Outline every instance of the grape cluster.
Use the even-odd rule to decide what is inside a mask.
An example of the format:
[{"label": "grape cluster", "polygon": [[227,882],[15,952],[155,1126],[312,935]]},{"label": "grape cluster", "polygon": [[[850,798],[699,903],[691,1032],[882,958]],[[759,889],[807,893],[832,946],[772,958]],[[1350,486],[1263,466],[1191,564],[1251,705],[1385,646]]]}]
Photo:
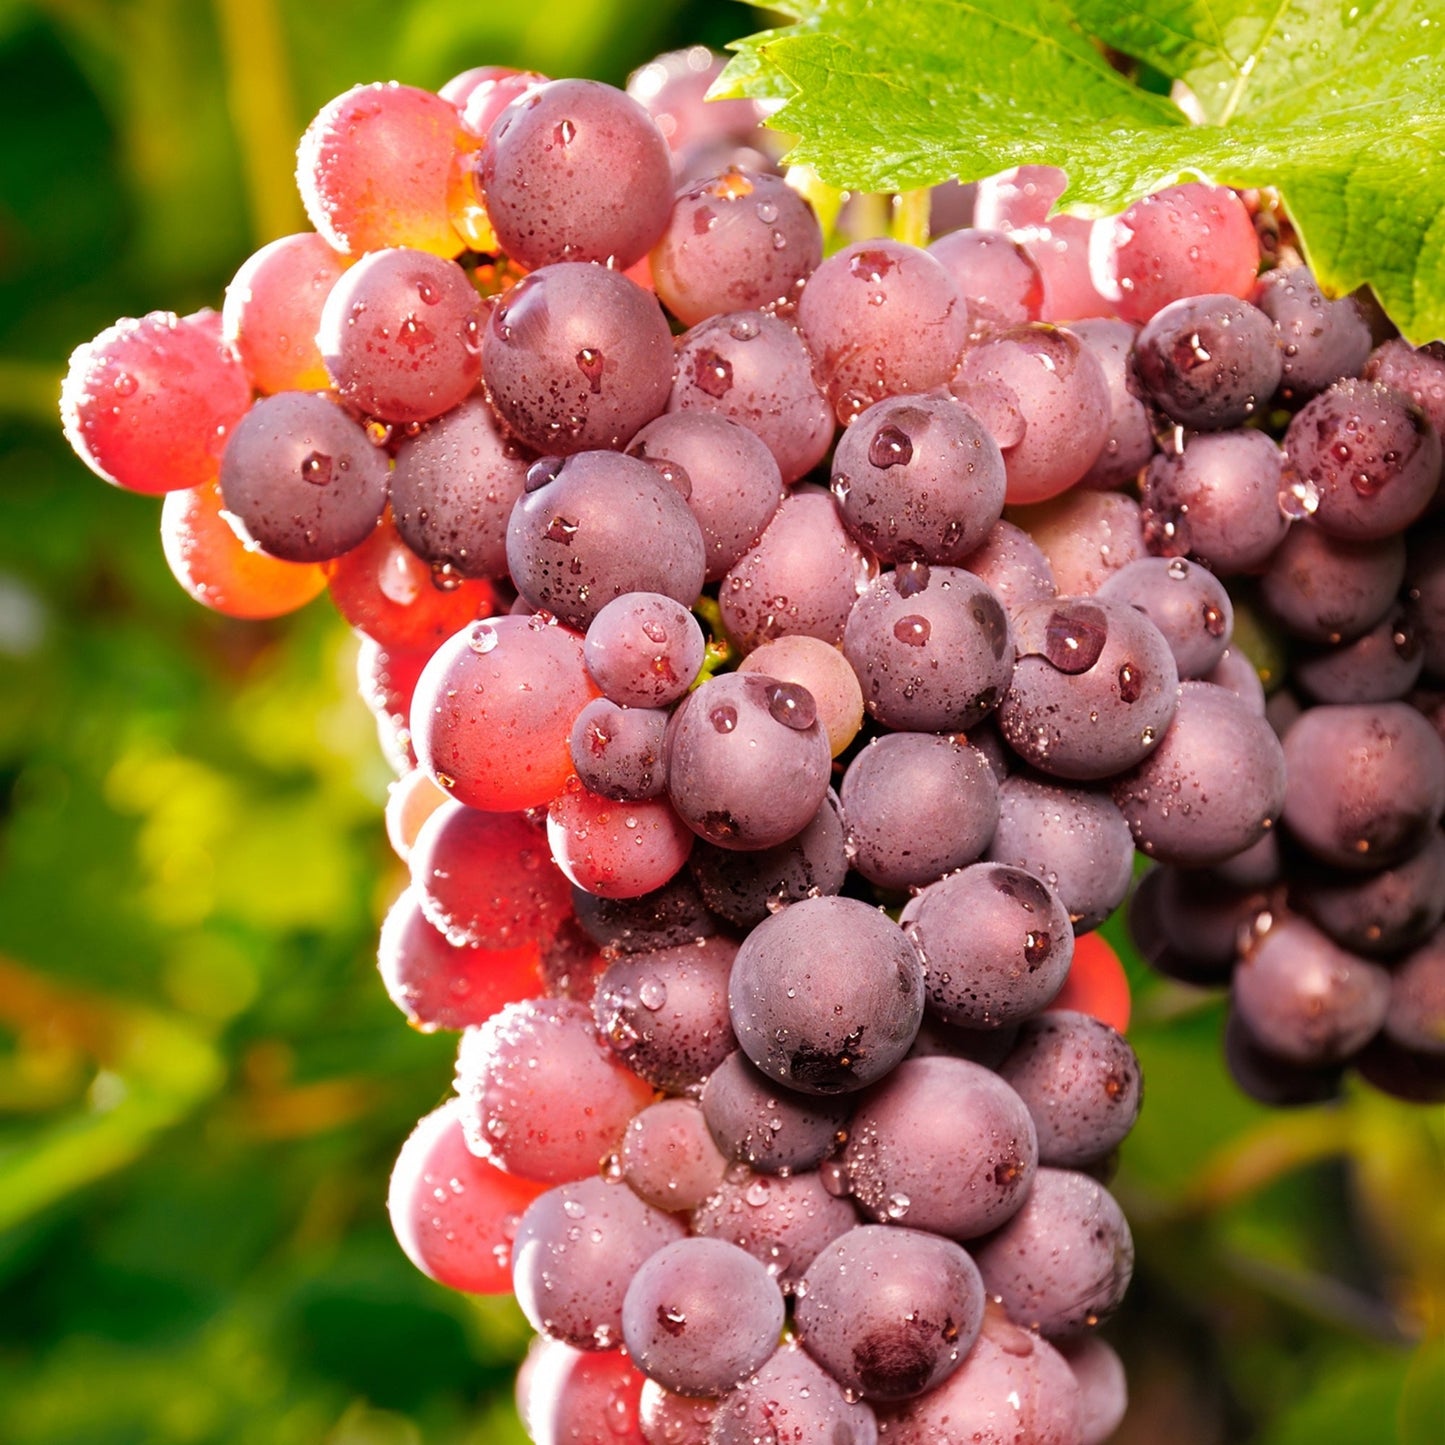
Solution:
[{"label": "grape cluster", "polygon": [[[1098,1444],[1124,1412],[1123,1368],[1095,1331],[1128,1286],[1134,1247],[1107,1177],[1141,1104],[1122,970],[1095,930],[1129,895],[1137,849],[1153,861],[1130,905],[1143,951],[1175,978],[1234,981],[1230,1055],[1246,1087],[1278,1101],[1320,1097],[1347,1061],[1405,1097],[1438,1097],[1445,1085],[1445,534],[1438,519],[1445,355],[1411,349],[1359,301],[1324,298],[1263,200],[1197,182],[1167,188],[1108,222],[1050,215],[1064,178],[1032,166],[978,184],[970,226],[944,222],[929,248],[869,235],[833,250],[748,103],[701,104],[717,61],[689,50],[645,66],[628,89],[481,67],[441,89],[363,85],[326,105],[301,140],[297,178],[315,231],[268,244],[237,273],[221,312],[123,321],[76,351],[62,397],[66,432],[85,461],[115,485],[160,494],[166,560],[198,601],[235,617],[277,616],[326,590],[361,637],[358,680],[396,774],[385,825],[412,878],[383,923],[378,961],[388,993],[417,1028],[461,1030],[454,1096],[419,1124],[396,1161],[389,1206],[400,1245],[427,1275],[467,1292],[514,1291],[541,1339],[518,1380],[521,1412],[537,1445]],[[1267,704],[1258,666],[1234,642],[1237,612],[1259,658],[1290,649],[1290,684]]]}]

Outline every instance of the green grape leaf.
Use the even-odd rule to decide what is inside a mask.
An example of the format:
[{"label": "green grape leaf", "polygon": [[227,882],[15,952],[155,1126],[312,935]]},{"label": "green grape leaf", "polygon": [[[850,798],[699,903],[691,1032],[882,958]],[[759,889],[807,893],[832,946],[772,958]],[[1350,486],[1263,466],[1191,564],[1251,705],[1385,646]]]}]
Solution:
[{"label": "green grape leaf", "polygon": [[[1102,215],[1176,179],[1200,176],[1237,187],[1278,186],[1321,284],[1336,294],[1369,283],[1406,336],[1418,343],[1445,335],[1445,18],[1433,0],[1015,0],[792,0],[786,11],[795,23],[741,41],[722,86],[784,101],[773,124],[798,138],[791,160],[813,167],[828,184],[850,189],[903,191],[955,176],[965,181],[1025,162],[1058,165],[1070,174],[1064,207]],[[1132,57],[1180,84],[1183,104],[1143,90],[1110,64],[1104,49]]]}]

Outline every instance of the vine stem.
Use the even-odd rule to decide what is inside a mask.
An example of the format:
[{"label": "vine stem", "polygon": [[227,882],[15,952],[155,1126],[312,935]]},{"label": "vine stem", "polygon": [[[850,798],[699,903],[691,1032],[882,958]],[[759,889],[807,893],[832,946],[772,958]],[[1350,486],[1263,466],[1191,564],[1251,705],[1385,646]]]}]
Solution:
[{"label": "vine stem", "polygon": [[931,193],[929,188],[919,188],[894,195],[892,205],[892,221],[891,232],[894,239],[902,243],[922,248],[928,245],[930,238],[930,209]]}]

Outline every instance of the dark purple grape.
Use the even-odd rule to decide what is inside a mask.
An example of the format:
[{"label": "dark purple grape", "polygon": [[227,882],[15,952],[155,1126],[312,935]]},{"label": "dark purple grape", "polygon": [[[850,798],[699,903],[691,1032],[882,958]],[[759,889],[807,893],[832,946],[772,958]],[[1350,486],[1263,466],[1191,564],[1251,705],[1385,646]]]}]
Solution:
[{"label": "dark purple grape", "polygon": [[606,698],[596,698],[581,710],[571,731],[569,743],[573,765],[587,790],[617,801],[637,801],[661,796],[666,790],[666,775],[663,761],[665,735],[669,714],[665,708],[624,708]]},{"label": "dark purple grape", "polygon": [[514,505],[507,533],[508,566],[517,589],[534,609],[547,611],[579,630],[586,629],[606,604],[630,592],[662,593],[688,609],[701,593],[705,565],[701,530],[682,496],[645,463],[612,451],[595,451],[537,462],[528,473],[527,489]]},{"label": "dark purple grape", "polygon": [[984,1312],[984,1289],[973,1260],[960,1245],[917,1229],[862,1224],[831,1243],[809,1267],[799,1291],[794,1320],[804,1348],[850,1393],[887,1401],[912,1398],[938,1386],[955,1371],[979,1334]]},{"label": "dark purple grape", "polygon": [[555,262],[606,262],[623,270],[642,258],[663,234],[673,201],[673,173],[668,145],[647,111],[627,94],[601,82],[567,78],[532,87],[499,114],[491,126],[481,156],[478,178],[490,221],[505,252],[531,271]]},{"label": "dark purple grape", "polygon": [[959,227],[929,244],[928,250],[949,272],[959,289],[968,318],[967,340],[974,341],[990,334],[1038,321],[1043,301],[1043,279],[1037,263],[1023,247],[1003,232]]},{"label": "dark purple grape", "polygon": [[1070,322],[1069,330],[1092,351],[1102,367],[1109,393],[1111,414],[1108,436],[1095,461],[1078,484],[1088,488],[1111,488],[1131,484],[1154,453],[1155,445],[1149,414],[1139,394],[1140,389],[1133,363],[1133,350],[1138,328],[1130,322],[1108,318],[1090,318]]},{"label": "dark purple grape", "polygon": [[395,247],[368,253],[343,272],[330,291],[319,319],[316,342],[339,396],[347,406],[389,423],[417,423],[437,417],[462,402],[475,387],[481,374],[482,303],[466,272],[456,263],[425,251]]},{"label": "dark purple grape", "polygon": [[1005,487],[1004,462],[993,437],[967,407],[944,396],[893,396],[867,408],[843,434],[832,462],[832,490],[845,525],[880,561],[961,565],[967,555],[983,544],[1002,511]]},{"label": "dark purple grape", "polygon": [[1439,342],[1433,342],[1417,350],[1399,337],[1385,341],[1371,354],[1363,370],[1365,379],[1386,385],[1408,396],[1430,419],[1438,434],[1445,436],[1445,355]]},{"label": "dark purple grape", "polygon": [[968,346],[949,384],[950,392],[976,413],[992,433],[1002,451],[1007,480],[1007,498],[1010,504],[1033,503],[1057,496],[1079,481],[1098,459],[1109,436],[1112,413],[1109,385],[1096,354],[1066,329],[1036,324],[1000,333]]},{"label": "dark purple grape", "polygon": [[618,1162],[622,1178],[641,1199],[656,1208],[675,1213],[690,1212],[712,1195],[722,1183],[729,1164],[712,1140],[699,1104],[694,1099],[671,1098],[649,1105],[633,1117],[624,1134]]},{"label": "dark purple grape", "polygon": [[1439,1054],[1405,1049],[1383,1032],[1350,1061],[1354,1070],[1374,1088],[1393,1098],[1420,1104],[1445,1104],[1445,1058]]},{"label": "dark purple grape", "polygon": [[1081,1167],[1102,1158],[1121,1143],[1133,1127],[1140,1109],[1142,1080],[1138,1059],[1127,1041],[1109,1025],[1086,1014],[1069,1011],[1049,1011],[1023,1022],[1014,1048],[999,1068],[1000,1075],[1021,1096],[1035,1124],[1041,1166]]},{"label": "dark purple grape", "polygon": [[769,1077],[807,1094],[830,1094],[858,1090],[887,1074],[906,1054],[918,1030],[923,1010],[923,967],[917,951],[901,928],[879,910],[853,898],[823,897],[794,903],[756,926],[739,949],[729,987],[732,1023],[742,1050]]},{"label": "dark purple grape", "polygon": [[909,1053],[908,1058],[946,1057],[962,1059],[995,1071],[1008,1055],[1017,1038],[1017,1025],[994,1029],[971,1029],[945,1023],[926,1011],[920,1031]]},{"label": "dark purple grape", "polygon": [[518,1224],[512,1251],[513,1286],[520,1307],[535,1331],[585,1350],[609,1350],[623,1343],[623,1299],[634,1276],[649,1255],[681,1238],[686,1230],[680,1218],[646,1204],[624,1185],[599,1178],[586,1178],[548,1190],[529,1206]]},{"label": "dark purple grape", "polygon": [[704,1118],[715,1142],[728,1159],[768,1174],[813,1168],[839,1144],[853,1105],[849,1098],[821,1098],[787,1089],[761,1073],[739,1049],[716,1067],[702,1089],[701,1102]]},{"label": "dark purple grape", "polygon": [[797,835],[814,818],[826,795],[831,773],[831,754],[810,693],[802,687],[752,672],[715,675],[690,694],[673,714],[666,741],[669,798],[680,816],[696,834],[711,843],[737,850],[771,848]]},{"label": "dark purple grape", "polygon": [[986,583],[997,596],[1010,615],[1025,603],[1054,597],[1058,591],[1050,561],[1037,544],[1024,529],[1006,520],[1000,520],[990,530],[983,544],[963,559],[960,565]]},{"label": "dark purple grape", "polygon": [[1405,1049],[1445,1059],[1445,930],[1437,929],[1432,936],[1409,954],[1394,971],[1384,1026],[1386,1035],[1396,1044]]},{"label": "dark purple grape", "polygon": [[912,731],[959,731],[974,726],[995,707],[1007,688],[1014,660],[1009,620],[999,599],[982,580],[959,568],[912,563],[882,575],[866,589],[849,615],[842,650],[859,677],[868,713],[888,728]]},{"label": "dark purple grape", "polygon": [[1036,1171],[1038,1152],[1034,1126],[1025,1103],[997,1074],[980,1065],[956,1057],[934,1056],[906,1060],[862,1100],[850,1126],[844,1157],[849,1185],[860,1207],[877,1221],[899,1223],[969,1241],[1002,1225],[1021,1206]]},{"label": "dark purple grape", "polygon": [[999,726],[1010,747],[1027,762],[1053,776],[1083,780],[1105,778],[1141,761],[1161,741],[1173,715],[1177,697],[1177,672],[1168,643],[1150,619],[1126,604],[1076,596],[1029,604],[1014,615],[1018,657],[1010,684],[997,713]]},{"label": "dark purple grape", "polygon": [[1106,579],[1096,592],[1096,597],[1128,603],[1151,618],[1164,636],[1174,656],[1180,679],[1202,678],[1216,666],[1228,646],[1233,628],[1233,604],[1222,583],[1207,569],[1180,558],[1146,557],[1130,562]]},{"label": "dark purple grape", "polygon": [[1232,976],[1232,1009],[1258,1046],[1296,1065],[1316,1069],[1346,1061],[1373,1037],[1384,1022],[1390,995],[1390,977],[1383,968],[1341,948],[1302,917],[1288,916],[1274,921],[1245,951]]},{"label": "dark purple grape", "polygon": [[710,913],[690,876],[684,873],[651,893],[632,899],[605,899],[574,888],[571,900],[578,923],[599,948],[626,954],[679,945],[718,933],[718,920]]},{"label": "dark purple grape", "polygon": [[706,549],[706,581],[719,581],[757,542],[783,499],[784,491],[778,465],[765,443],[753,432],[729,418],[703,411],[671,411],[646,424],[628,444],[628,454],[649,462],[666,477],[687,476],[687,502],[700,524]]},{"label": "dark purple grape", "polygon": [[688,862],[709,909],[740,928],[749,929],[782,907],[805,898],[840,893],[846,878],[849,864],[845,830],[838,798],[830,789],[812,821],[799,834],[771,848],[747,851],[727,849],[699,841]]},{"label": "dark purple grape", "polygon": [[1263,717],[1266,712],[1266,698],[1262,681],[1255,666],[1244,652],[1236,647],[1227,648],[1217,664],[1202,680],[1230,690],[1252,712]]},{"label": "dark purple grape", "polygon": [[765,1363],[777,1346],[784,1319],[784,1301],[778,1286],[762,1264],[737,1246],[718,1239],[688,1238],[663,1246],[644,1261],[628,1287],[622,1308],[622,1330],[627,1349],[638,1369],[665,1387],[679,1394],[714,1396],[741,1383]]},{"label": "dark purple grape", "polygon": [[1230,1076],[1246,1096],[1270,1107],[1300,1107],[1335,1099],[1340,1093],[1342,1070],[1339,1065],[1308,1066],[1299,1064],[1271,1051],[1254,1038],[1237,1011],[1232,1010],[1227,1017],[1224,1033],[1224,1057]]},{"label": "dark purple grape", "polygon": [[1436,526],[1428,530],[1418,528],[1408,540],[1405,584],[1413,621],[1423,650],[1423,670],[1434,679],[1445,679],[1445,527]]},{"label": "dark purple grape", "polygon": [[322,562],[341,556],[367,539],[378,523],[387,498],[388,464],[386,454],[372,446],[361,426],[324,394],[286,392],[259,399],[235,426],[221,459],[219,481],[226,512],[235,517],[245,536],[269,555],[291,562]]},{"label": "dark purple grape", "polygon": [[989,1293],[999,1296],[1012,1321],[1050,1337],[1070,1337],[1095,1326],[1119,1305],[1132,1275],[1135,1254],[1131,1233],[1120,1207],[1108,1190],[1089,1176],[1074,1171],[1040,1167],[1022,1206],[1000,1231],[974,1249],[975,1259]]},{"label": "dark purple grape", "polygon": [[612,961],[598,981],[592,1012],[600,1034],[631,1071],[663,1091],[678,1093],[700,1085],[735,1046],[728,1020],[728,980],[737,945],[728,939],[716,936],[672,948],[629,954]]},{"label": "dark purple grape", "polygon": [[1381,620],[1395,601],[1405,574],[1406,552],[1402,537],[1391,537],[1376,541],[1351,541],[1330,536],[1311,522],[1295,524],[1272,557],[1261,581],[1261,595],[1274,617],[1294,635],[1304,641],[1333,644],[1360,636]]},{"label": "dark purple grape", "polygon": [[1099,926],[1126,896],[1132,875],[1134,841],[1126,821],[1106,792],[1066,786],[1046,779],[1017,774],[1003,780],[999,795],[999,820],[986,854],[987,860],[1031,872],[1056,892],[1078,934]]},{"label": "dark purple grape", "polygon": [[791,1292],[820,1251],[859,1222],[857,1213],[850,1201],[830,1193],[816,1170],[771,1177],[735,1165],[711,1196],[696,1209],[692,1218],[693,1234],[724,1239],[746,1250],[763,1264],[786,1292]]},{"label": "dark purple grape", "polygon": [[617,597],[602,607],[588,626],[584,642],[584,658],[589,672],[605,696],[625,707],[664,708],[679,699],[695,681],[704,661],[705,643],[700,625],[684,605],[669,595],[653,592],[630,592]]},{"label": "dark purple grape", "polygon": [[651,272],[660,300],[687,327],[719,314],[759,308],[796,297],[801,284],[822,260],[824,238],[810,204],[780,177],[734,166],[708,178],[690,183],[677,193],[667,225],[650,258]]},{"label": "dark purple grape", "polygon": [[[1221,879],[1214,870],[1185,869],[1166,864],[1151,869],[1141,878],[1130,903],[1130,928],[1142,953],[1154,963],[1158,944],[1164,946],[1168,955],[1155,964],[1162,972],[1186,982],[1207,985],[1227,983],[1241,946],[1273,906],[1269,885],[1239,885]],[[1183,966],[1173,966],[1176,959],[1184,960]]]},{"label": "dark purple grape", "polygon": [[1256,304],[1273,321],[1283,364],[1278,394],[1288,401],[1305,400],[1321,392],[1340,377],[1358,377],[1370,356],[1371,338],[1369,327],[1355,299],[1348,296],[1332,301],[1324,296],[1307,267],[1297,266],[1266,272],[1259,280]]},{"label": "dark purple grape", "polygon": [[484,333],[481,356],[489,399],[509,429],[534,450],[552,457],[597,448],[619,448],[665,409],[673,377],[673,339],[657,299],[621,274],[600,265],[567,262],[536,269],[497,301]]},{"label": "dark purple grape", "polygon": [[1437,830],[1417,853],[1390,868],[1368,874],[1327,872],[1316,868],[1291,879],[1289,901],[1341,946],[1370,956],[1389,955],[1422,943],[1445,919],[1445,836]]},{"label": "dark purple grape", "polygon": [[1047,1007],[1063,986],[1073,955],[1073,931],[1067,911],[1056,892],[1031,873],[999,863],[980,863],[953,873],[924,889],[911,911],[908,933],[924,959],[927,1008],[946,1022],[973,1028],[991,1028],[1019,1021]]},{"label": "dark purple grape", "polygon": [[799,334],[784,322],[764,312],[744,311],[710,319],[693,328],[678,342],[676,375],[667,412],[699,410],[724,416],[752,430],[772,451],[784,483],[796,482],[825,458],[837,426],[831,408],[813,380],[811,359]]},{"label": "dark purple grape", "polygon": [[1154,401],[1177,423],[1204,431],[1238,427],[1265,407],[1280,382],[1282,362],[1271,320],[1262,311],[1237,297],[1220,293],[1193,296],[1171,302],[1145,323],[1136,341],[1136,365],[1141,382]]},{"label": "dark purple grape", "polygon": [[[718,1403],[710,1437],[696,1445],[809,1445],[877,1445],[878,1433],[872,1409],[863,1401],[851,1401],[837,1381],[807,1355],[797,1341],[789,1341],[748,1381]],[[657,1445],[691,1445],[691,1441],[669,1439]]]},{"label": "dark purple grape", "polygon": [[1284,752],[1270,725],[1227,690],[1205,682],[1186,682],[1179,687],[1177,711],[1162,741],[1149,756],[1113,783],[1112,794],[1143,853],[1163,861],[1191,867],[1221,862],[1255,844],[1274,823],[1286,804],[1286,769]]},{"label": "dark purple grape", "polygon": [[1348,379],[1338,381],[1306,405],[1291,423],[1283,443],[1291,466],[1317,502],[1312,519],[1326,533],[1349,541],[1377,541],[1397,534],[1421,516],[1435,494],[1441,477],[1441,440],[1426,416],[1404,395],[1378,383]]},{"label": "dark purple grape", "polygon": [[1046,1341],[1012,1323],[997,1302],[987,1304],[982,1331],[962,1364],[942,1386],[900,1407],[880,1411],[881,1437],[889,1445],[1055,1445],[1080,1445],[1082,1411],[1080,1385],[1062,1356]]},{"label": "dark purple grape", "polygon": [[968,315],[956,282],[935,257],[916,247],[884,238],[854,243],[833,254],[815,270],[804,287],[797,311],[798,325],[839,420],[847,425],[871,404],[893,395],[924,392],[948,382],[968,334]]},{"label": "dark purple grape", "polygon": [[984,757],[958,737],[913,733],[891,733],[873,739],[851,762],[842,781],[841,796],[853,866],[872,882],[891,888],[922,886],[977,859],[987,847],[998,820],[999,787]]},{"label": "dark purple grape", "polygon": [[1255,571],[1270,558],[1287,534],[1291,513],[1303,514],[1303,506],[1287,489],[1281,448],[1264,432],[1250,429],[1188,435],[1181,449],[1156,454],[1147,467],[1141,492],[1142,524],[1150,550],[1159,556],[1192,556],[1223,576]]},{"label": "dark purple grape", "polygon": [[501,577],[506,571],[506,528],[516,499],[521,495],[532,454],[504,434],[492,409],[479,397],[472,397],[399,444],[391,484],[391,504],[398,532],[410,548],[435,567],[446,567],[464,577]]},{"label": "dark purple grape", "polygon": [[1406,703],[1319,706],[1305,712],[1283,738],[1288,784],[1282,818],[1293,836],[1318,858],[1337,867],[1361,871],[1392,866],[1419,850],[1438,826],[1445,809],[1445,744],[1426,720]]},{"label": "dark purple grape", "polygon": [[1396,602],[1379,622],[1358,637],[1329,647],[1314,647],[1292,659],[1292,680],[1313,700],[1320,703],[1359,703],[1388,701],[1404,698],[1419,680],[1425,661],[1424,645],[1415,620],[1415,610],[1406,604]]},{"label": "dark purple grape", "polygon": [[730,569],[720,585],[718,597],[723,626],[741,650],[748,653],[768,641],[788,635],[811,635],[834,646],[843,639],[845,625],[861,592],[876,574],[876,564],[844,527],[831,498],[819,488],[802,485],[786,497],[759,538]]}]

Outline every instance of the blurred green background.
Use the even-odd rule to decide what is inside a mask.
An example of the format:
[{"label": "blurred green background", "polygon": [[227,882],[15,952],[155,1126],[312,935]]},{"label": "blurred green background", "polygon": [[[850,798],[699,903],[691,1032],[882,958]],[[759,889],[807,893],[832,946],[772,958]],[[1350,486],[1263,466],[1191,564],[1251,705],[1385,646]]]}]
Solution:
[{"label": "blurred green background", "polygon": [[[394,1245],[382,1208],[389,1165],[412,1124],[447,1093],[453,1040],[407,1030],[374,976],[374,932],[401,879],[380,827],[387,777],[368,716],[352,695],[353,642],[323,601],[284,624],[238,624],[203,612],[171,583],[156,538],[159,504],[102,486],[69,455],[58,433],[57,385],[70,349],[121,315],[212,305],[249,250],[304,223],[291,178],[294,141],[321,103],[356,82],[391,78],[434,87],[468,65],[497,62],[615,81],[658,50],[758,28],[746,6],[673,0],[543,0],[494,9],[442,0],[0,0],[0,744],[0,1442],[6,1445],[392,1444],[519,1441],[509,1382],[527,1333],[513,1305],[454,1296],[416,1273]],[[1119,1440],[1319,1445],[1445,1440],[1445,1110],[1408,1109],[1356,1088],[1341,1104],[1279,1116],[1242,1101],[1222,1073],[1217,1001],[1140,978],[1135,1038],[1149,1080],[1146,1108],[1115,1185],[1136,1227],[1141,1261],[1129,1302],[1108,1332],[1127,1360],[1135,1402]]]}]

